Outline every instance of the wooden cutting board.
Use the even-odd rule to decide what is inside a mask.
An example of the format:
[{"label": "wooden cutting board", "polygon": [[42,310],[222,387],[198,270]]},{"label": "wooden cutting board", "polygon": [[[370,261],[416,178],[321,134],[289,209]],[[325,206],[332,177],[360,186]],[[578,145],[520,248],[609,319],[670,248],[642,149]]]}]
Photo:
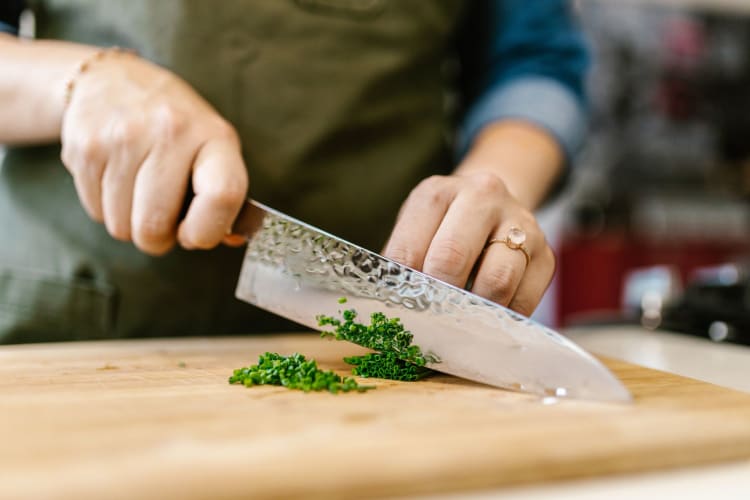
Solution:
[{"label": "wooden cutting board", "polygon": [[633,392],[636,401],[631,405],[549,400],[487,387],[445,375],[415,383],[375,382],[376,390],[362,394],[303,393],[274,387],[246,388],[226,383],[233,369],[254,362],[261,352],[302,353],[317,359],[322,367],[347,372],[341,356],[362,352],[358,347],[309,334],[235,338],[118,341],[0,347],[0,498],[234,498],[299,496],[329,498],[457,491],[486,487],[750,458],[750,395],[615,361],[605,361]]}]

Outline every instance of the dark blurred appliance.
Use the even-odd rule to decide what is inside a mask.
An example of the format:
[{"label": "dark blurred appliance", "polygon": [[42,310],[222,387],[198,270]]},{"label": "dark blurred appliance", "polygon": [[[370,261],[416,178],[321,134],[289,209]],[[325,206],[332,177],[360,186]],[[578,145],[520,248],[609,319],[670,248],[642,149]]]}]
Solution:
[{"label": "dark blurred appliance", "polygon": [[660,328],[691,334],[710,339],[717,342],[731,342],[750,345],[750,278],[745,268],[730,264],[699,270],[680,298],[670,305],[664,306]]}]

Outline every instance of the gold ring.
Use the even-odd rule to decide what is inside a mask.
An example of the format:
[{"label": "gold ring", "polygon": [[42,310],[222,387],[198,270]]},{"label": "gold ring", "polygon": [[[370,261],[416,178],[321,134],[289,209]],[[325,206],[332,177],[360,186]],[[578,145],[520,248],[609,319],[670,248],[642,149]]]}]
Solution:
[{"label": "gold ring", "polygon": [[528,267],[530,260],[530,256],[524,245],[526,238],[526,233],[521,229],[517,227],[511,227],[505,238],[494,238],[488,241],[486,248],[495,243],[501,243],[505,245],[510,249],[515,250],[520,250],[523,254],[526,260],[526,266]]}]

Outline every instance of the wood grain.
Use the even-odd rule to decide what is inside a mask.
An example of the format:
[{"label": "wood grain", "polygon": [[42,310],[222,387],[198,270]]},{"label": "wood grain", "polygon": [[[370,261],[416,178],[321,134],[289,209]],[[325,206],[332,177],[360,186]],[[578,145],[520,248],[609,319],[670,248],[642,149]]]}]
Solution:
[{"label": "wood grain", "polygon": [[322,367],[347,372],[341,357],[361,352],[355,345],[323,340],[311,334],[232,338],[118,341],[0,347],[0,498],[246,498],[302,496],[324,498],[379,497],[386,495],[453,491],[750,458],[750,395],[612,360],[604,360],[634,394],[635,404],[625,405],[573,401],[545,402],[537,397],[500,390],[442,375],[417,383],[376,381],[377,390],[362,394],[303,393],[274,387],[246,388],[226,383],[232,369],[254,362],[262,351],[301,352],[317,359]]}]

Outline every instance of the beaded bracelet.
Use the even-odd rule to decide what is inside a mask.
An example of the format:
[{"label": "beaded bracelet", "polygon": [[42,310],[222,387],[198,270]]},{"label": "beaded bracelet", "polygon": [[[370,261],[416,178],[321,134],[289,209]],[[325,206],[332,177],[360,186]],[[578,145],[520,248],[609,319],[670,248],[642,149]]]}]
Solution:
[{"label": "beaded bracelet", "polygon": [[109,55],[118,54],[131,54],[135,55],[136,51],[115,46],[113,47],[99,49],[81,61],[71,76],[65,82],[64,106],[66,107],[70,104],[77,81],[92,65]]}]

